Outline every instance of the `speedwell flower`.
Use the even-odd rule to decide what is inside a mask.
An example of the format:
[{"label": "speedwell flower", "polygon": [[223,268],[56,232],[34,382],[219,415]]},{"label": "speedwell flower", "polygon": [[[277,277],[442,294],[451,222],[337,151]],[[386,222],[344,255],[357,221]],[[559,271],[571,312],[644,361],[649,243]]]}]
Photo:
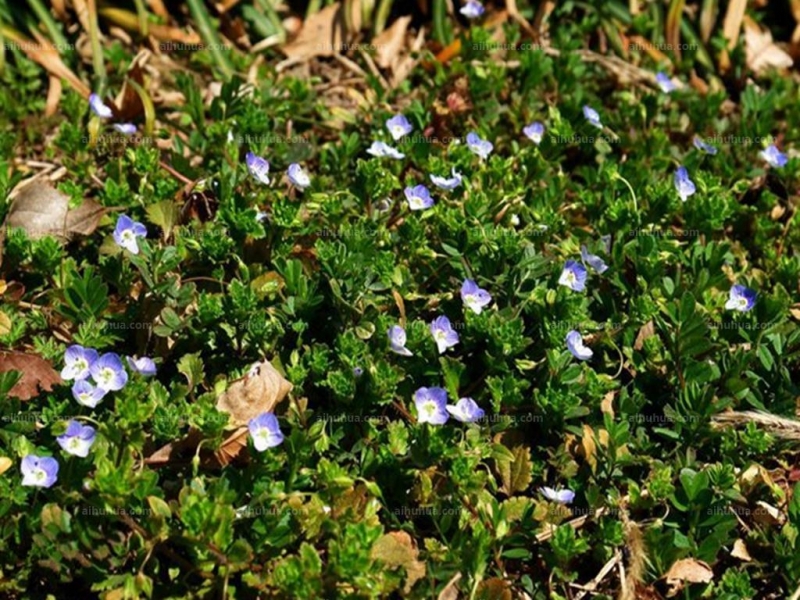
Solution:
[{"label": "speedwell flower", "polygon": [[73,385],[71,389],[73,396],[78,403],[89,408],[95,408],[102,400],[106,394],[106,390],[92,384],[87,380],[77,380]]},{"label": "speedwell flower", "polygon": [[413,131],[413,127],[405,116],[401,114],[398,114],[386,121],[385,125],[393,139],[397,141],[406,135]]},{"label": "speedwell flower", "polygon": [[422,387],[417,390],[414,397],[417,410],[419,423],[429,423],[437,425],[443,424],[449,419],[449,415],[446,409],[447,401],[447,394],[444,389],[437,387],[426,388]]},{"label": "speedwell flower", "polygon": [[102,99],[98,95],[94,93],[90,95],[89,100],[90,107],[94,113],[98,116],[102,118],[109,118],[113,117],[113,113],[112,109],[103,103]]},{"label": "speedwell flower", "polygon": [[62,435],[56,438],[63,450],[72,455],[84,458],[87,456],[95,440],[96,434],[95,429],[90,426],[82,426],[78,421],[70,420],[66,432]]},{"label": "speedwell flower", "polygon": [[434,202],[427,187],[421,184],[413,187],[406,187],[404,191],[410,210],[422,210],[427,209],[433,206]]},{"label": "speedwell flower", "polygon": [[718,149],[714,146],[705,142],[700,136],[695,135],[693,139],[693,143],[694,147],[710,155],[717,155]]},{"label": "speedwell flower", "polygon": [[589,123],[598,128],[602,128],[603,126],[600,120],[600,117],[598,112],[586,104],[583,108],[583,112],[584,116]]},{"label": "speedwell flower", "polygon": [[477,421],[483,418],[485,414],[484,410],[479,407],[472,398],[466,397],[460,399],[455,406],[446,406],[446,410],[457,420],[462,422],[469,423]]},{"label": "speedwell flower", "polygon": [[549,500],[564,504],[569,504],[574,500],[575,494],[574,492],[568,489],[557,490],[544,486],[539,491]]},{"label": "speedwell flower", "polygon": [[130,368],[134,371],[144,376],[152,376],[156,374],[156,366],[153,360],[147,357],[142,357],[140,358],[127,356],[126,360]]},{"label": "speedwell flower", "polygon": [[729,293],[729,298],[724,307],[729,310],[735,310],[741,312],[747,312],[752,309],[755,303],[757,295],[756,291],[741,285],[733,285]]},{"label": "speedwell flower", "polygon": [[129,123],[118,123],[111,126],[119,132],[126,135],[133,135],[137,130],[136,125]]},{"label": "speedwell flower", "polygon": [[759,156],[765,160],[769,165],[776,168],[780,168],[786,165],[788,161],[787,157],[784,153],[780,152],[776,146],[772,144],[765,149],[759,152]]},{"label": "speedwell flower", "polygon": [[405,330],[400,325],[395,325],[388,330],[388,336],[390,344],[390,350],[402,356],[412,356],[413,354],[405,347],[407,338]]},{"label": "speedwell flower", "polygon": [[250,420],[248,424],[249,432],[253,440],[255,449],[260,452],[279,445],[283,442],[284,436],[280,430],[278,420],[273,413],[265,412]]},{"label": "speedwell flower", "polygon": [[40,457],[36,455],[30,454],[22,458],[21,467],[21,471],[23,475],[22,486],[28,486],[50,488],[57,480],[57,476],[59,469],[59,465],[56,459],[49,457]]},{"label": "speedwell flower", "polygon": [[581,249],[581,256],[583,263],[593,268],[597,273],[601,274],[609,268],[600,257],[589,253],[586,246],[582,244]]},{"label": "speedwell flower", "polygon": [[106,353],[98,358],[93,364],[90,370],[93,379],[99,388],[105,391],[117,391],[122,389],[126,384],[128,380],[128,375],[119,356],[114,353]]},{"label": "speedwell flower", "polygon": [[433,336],[438,348],[439,354],[443,354],[447,349],[459,343],[459,336],[453,329],[449,320],[446,316],[440,316],[432,322],[429,326],[430,331]]},{"label": "speedwell flower", "polygon": [[582,292],[585,288],[585,284],[587,277],[587,271],[585,267],[579,263],[573,260],[568,260],[566,262],[559,279],[558,284],[568,287],[574,291]]},{"label": "speedwell flower", "polygon": [[534,122],[529,125],[523,128],[523,133],[532,141],[537,145],[541,143],[545,129],[543,124],[540,122]]},{"label": "speedwell flower", "polygon": [[97,360],[99,356],[96,350],[85,348],[79,345],[73,345],[66,349],[64,358],[65,362],[65,366],[61,372],[61,378],[65,380],[81,380],[86,379],[89,375],[92,364]]},{"label": "speedwell flower", "polygon": [[593,355],[592,350],[585,346],[579,332],[575,330],[571,330],[566,337],[566,343],[568,348],[572,355],[580,360],[589,360]]},{"label": "speedwell flower", "polygon": [[467,0],[466,4],[461,8],[459,12],[467,18],[472,19],[478,18],[485,12],[485,8],[481,3],[476,0]]},{"label": "speedwell flower", "polygon": [[686,201],[688,197],[694,194],[696,190],[696,187],[689,177],[687,169],[681,165],[676,171],[674,177],[674,184],[682,201]]},{"label": "speedwell flower", "polygon": [[113,234],[113,238],[118,245],[134,254],[139,254],[139,249],[137,239],[139,237],[146,237],[147,233],[147,229],[143,224],[134,221],[126,215],[121,215],[118,220]]},{"label": "speedwell flower", "polygon": [[270,184],[269,172],[270,168],[269,162],[265,159],[256,155],[251,152],[246,153],[246,163],[249,173],[260,182],[266,185]]},{"label": "speedwell flower", "polygon": [[479,287],[476,282],[470,279],[466,279],[463,283],[461,289],[461,297],[464,304],[477,314],[481,314],[483,308],[492,302],[492,297],[487,291]]},{"label": "speedwell flower", "polygon": [[656,81],[663,93],[667,93],[668,94],[678,88],[667,75],[663,72],[659,72],[656,76]]},{"label": "speedwell flower", "polygon": [[367,152],[373,156],[378,157],[387,157],[398,160],[403,159],[406,155],[382,141],[374,141]]},{"label": "speedwell flower", "polygon": [[466,138],[467,145],[469,149],[484,161],[493,150],[493,144],[486,140],[481,139],[476,132],[470,132]]},{"label": "speedwell flower", "polygon": [[462,184],[462,175],[455,170],[455,166],[451,170],[452,177],[448,178],[431,174],[429,175],[431,182],[439,188],[451,191]]},{"label": "speedwell flower", "polygon": [[293,163],[288,167],[287,174],[288,178],[292,184],[301,190],[303,190],[311,185],[310,177],[306,171],[297,163]]}]

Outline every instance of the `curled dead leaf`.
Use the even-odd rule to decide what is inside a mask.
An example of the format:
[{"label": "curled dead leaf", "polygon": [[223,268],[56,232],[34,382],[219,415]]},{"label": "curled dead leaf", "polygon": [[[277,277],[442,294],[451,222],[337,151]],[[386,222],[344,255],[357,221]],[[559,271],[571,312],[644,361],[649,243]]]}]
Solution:
[{"label": "curled dead leaf", "polygon": [[51,391],[54,386],[64,383],[58,372],[53,369],[51,363],[36,355],[18,352],[0,353],[0,373],[15,371],[21,372],[22,376],[8,393],[9,396],[24,400],[29,400],[37,396],[44,391]]},{"label": "curled dead leaf", "polygon": [[743,561],[748,562],[752,560],[752,559],[743,540],[738,539],[735,540],[731,554],[732,557],[737,558]]},{"label": "curled dead leaf", "polygon": [[376,541],[371,550],[371,558],[382,562],[391,567],[403,567],[406,572],[406,583],[403,591],[408,594],[415,583],[425,575],[426,569],[425,563],[418,560],[418,550],[414,545],[413,541],[409,534],[403,531],[388,532]]},{"label": "curled dead leaf", "polygon": [[218,397],[216,406],[219,411],[229,413],[229,428],[246,426],[251,419],[265,412],[272,412],[277,404],[283,400],[293,387],[267,360],[253,366],[248,374],[232,383],[226,391]]},{"label": "curled dead leaf", "polygon": [[672,597],[678,594],[683,588],[686,583],[709,583],[713,578],[713,571],[707,563],[693,558],[685,558],[675,562],[664,576],[670,589],[666,596]]}]

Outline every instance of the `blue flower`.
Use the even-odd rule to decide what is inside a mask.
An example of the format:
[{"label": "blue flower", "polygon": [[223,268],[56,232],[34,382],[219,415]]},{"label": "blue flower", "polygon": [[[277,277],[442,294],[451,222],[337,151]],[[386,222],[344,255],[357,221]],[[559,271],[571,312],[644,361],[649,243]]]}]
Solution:
[{"label": "blue flower", "polygon": [[523,128],[523,133],[532,141],[537,145],[541,143],[545,129],[544,125],[539,122],[534,122],[529,125]]},{"label": "blue flower", "polygon": [[429,325],[429,328],[438,348],[439,354],[443,354],[447,349],[454,346],[459,343],[459,336],[452,328],[450,321],[446,316],[440,316]]},{"label": "blue flower", "polygon": [[93,364],[90,370],[93,379],[99,388],[107,392],[121,390],[126,384],[128,380],[128,375],[119,356],[114,353],[106,353],[98,358]]},{"label": "blue flower", "polygon": [[390,344],[390,350],[402,356],[412,356],[413,354],[405,347],[407,339],[405,330],[400,325],[395,325],[388,330],[388,336]]},{"label": "blue flower", "polygon": [[356,378],[360,378],[363,374],[364,371],[362,367],[358,366],[357,366],[352,369],[353,374]]},{"label": "blue flower", "polygon": [[609,268],[600,257],[589,253],[586,246],[582,244],[581,249],[581,256],[583,263],[588,265],[594,269],[597,273],[601,274]]},{"label": "blue flower", "polygon": [[760,152],[759,156],[765,160],[770,165],[776,168],[780,168],[786,165],[788,161],[787,157],[784,153],[780,152],[776,146],[773,144]]},{"label": "blue flower", "polygon": [[430,423],[436,425],[444,424],[449,418],[449,414],[446,409],[447,403],[447,394],[444,389],[437,387],[426,388],[422,387],[417,390],[414,398],[418,416],[418,423]]},{"label": "blue flower", "polygon": [[265,159],[258,156],[251,152],[246,153],[246,163],[249,173],[265,186],[270,184],[269,172],[270,168],[269,162]]},{"label": "blue flower", "polygon": [[268,219],[269,215],[267,212],[263,211],[257,211],[256,214],[255,219],[257,222],[261,222],[265,220],[266,219]]},{"label": "blue flower", "polygon": [[283,443],[284,437],[280,430],[278,420],[273,413],[265,412],[250,420],[248,424],[249,432],[253,440],[254,446],[258,452],[262,452],[269,448],[275,447]]},{"label": "blue flower", "polygon": [[674,177],[674,183],[676,190],[677,190],[682,201],[686,201],[688,197],[694,194],[696,190],[695,184],[689,179],[688,173],[685,167],[681,166],[676,170]]},{"label": "blue flower", "polygon": [[62,435],[56,438],[63,450],[72,455],[84,458],[87,456],[95,440],[96,434],[95,429],[90,426],[83,426],[78,422],[70,419],[66,432]]},{"label": "blue flower", "polygon": [[460,293],[464,305],[468,307],[477,314],[481,314],[483,308],[491,303],[492,297],[486,290],[482,289],[472,279],[465,279],[462,285]]},{"label": "blue flower", "polygon": [[466,141],[469,149],[484,161],[493,150],[493,144],[486,140],[481,139],[476,132],[471,132],[466,136]]},{"label": "blue flower", "polygon": [[587,274],[586,268],[578,262],[571,260],[566,261],[566,262],[559,279],[558,283],[578,292],[584,291]]},{"label": "blue flower", "polygon": [[64,358],[65,366],[62,370],[60,375],[63,380],[81,380],[86,379],[89,375],[92,364],[97,360],[99,356],[96,350],[85,348],[79,345],[73,345],[66,349]]},{"label": "blue flower", "polygon": [[742,285],[733,285],[729,293],[729,298],[724,307],[729,310],[735,310],[741,312],[746,312],[752,309],[755,303],[757,295],[757,292]]},{"label": "blue flower", "polygon": [[395,142],[403,137],[413,131],[413,127],[405,116],[401,114],[399,114],[387,120],[385,124]]},{"label": "blue flower", "polygon": [[374,141],[367,152],[373,156],[378,157],[387,157],[399,160],[404,158],[405,154],[401,153],[396,149],[388,145],[382,141]]},{"label": "blue flower", "polygon": [[432,183],[438,187],[450,191],[462,184],[462,175],[455,170],[455,166],[451,170],[452,177],[448,179],[448,178],[435,175],[432,174],[429,176]]},{"label": "blue flower", "polygon": [[459,11],[462,15],[470,19],[478,18],[485,12],[485,8],[481,3],[476,0],[467,0],[464,6]]},{"label": "blue flower", "polygon": [[118,123],[111,126],[119,132],[126,135],[133,135],[137,130],[136,125],[129,123],[124,123],[120,124]]},{"label": "blue flower", "polygon": [[595,110],[587,105],[583,105],[583,112],[584,116],[589,123],[598,128],[602,128],[603,126],[600,120],[599,113]]},{"label": "blue flower", "polygon": [[718,151],[717,148],[707,143],[699,136],[695,135],[693,139],[693,143],[694,147],[710,155],[716,155]]},{"label": "blue flower", "polygon": [[569,350],[576,359],[583,360],[589,360],[593,355],[592,350],[585,346],[579,331],[571,330],[566,337],[566,343]]},{"label": "blue flower", "polygon": [[288,168],[287,175],[291,183],[299,189],[303,190],[311,185],[310,177],[306,171],[297,163],[293,163]]},{"label": "blue flower", "polygon": [[574,499],[575,493],[569,489],[555,490],[546,486],[539,489],[539,491],[549,500],[564,504],[570,504]]},{"label": "blue flower", "polygon": [[422,210],[430,208],[434,203],[426,186],[422,185],[418,185],[413,187],[406,187],[404,191],[410,210]]},{"label": "blue flower", "polygon": [[659,86],[663,92],[668,94],[678,88],[667,75],[663,72],[659,72],[656,76],[656,80]]},{"label": "blue flower", "polygon": [[75,382],[71,389],[73,396],[78,403],[89,408],[95,408],[102,400],[106,394],[105,390],[92,384],[87,380],[83,379]]},{"label": "blue flower", "polygon": [[139,252],[137,237],[146,237],[147,233],[147,229],[143,224],[134,221],[126,215],[121,215],[118,220],[113,234],[113,238],[118,245],[134,254],[138,254]]},{"label": "blue flower", "polygon": [[36,455],[30,454],[22,458],[21,467],[21,471],[23,475],[22,486],[28,486],[49,488],[56,482],[59,469],[59,465],[56,459],[49,457],[40,457]]},{"label": "blue flower", "polygon": [[127,356],[126,360],[130,368],[134,371],[144,376],[152,376],[156,374],[156,366],[153,360],[147,357],[142,357],[140,358]]},{"label": "blue flower", "polygon": [[475,422],[483,418],[485,414],[484,410],[479,407],[472,398],[466,397],[460,399],[455,406],[446,406],[446,410],[458,421],[468,423]]},{"label": "blue flower", "polygon": [[92,93],[89,98],[89,102],[91,110],[98,116],[102,118],[109,118],[113,117],[113,112],[111,108],[104,104],[100,97],[96,94]]}]

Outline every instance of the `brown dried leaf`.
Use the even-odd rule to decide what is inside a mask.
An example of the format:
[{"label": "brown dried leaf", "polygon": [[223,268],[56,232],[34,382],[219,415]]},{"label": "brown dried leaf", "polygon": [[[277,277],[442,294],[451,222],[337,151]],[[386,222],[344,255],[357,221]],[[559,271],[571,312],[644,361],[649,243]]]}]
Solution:
[{"label": "brown dried leaf", "polygon": [[273,411],[274,407],[286,397],[293,387],[267,360],[255,365],[247,375],[233,382],[230,386],[217,400],[217,409],[230,415],[229,420],[229,428],[246,426],[251,419],[263,413]]},{"label": "brown dried leaf", "polygon": [[756,23],[749,19],[745,19],[745,45],[747,66],[758,75],[772,68],[777,69],[789,69],[793,64],[793,60],[790,55],[774,43],[771,33],[767,30],[762,31]]},{"label": "brown dried leaf", "polygon": [[405,47],[405,43],[407,30],[412,18],[411,16],[404,16],[397,19],[390,27],[374,38],[372,43],[376,48],[376,54],[375,61],[382,69],[394,69],[400,58],[401,52]]},{"label": "brown dried leaf", "polygon": [[282,47],[283,52],[289,59],[304,60],[319,56],[333,56],[342,45],[344,34],[344,26],[340,4],[337,2],[315,13],[306,19],[300,32],[296,39]]},{"label": "brown dried leaf", "polygon": [[45,109],[45,116],[51,116],[56,113],[62,94],[62,87],[61,80],[52,75],[49,78],[49,86]]},{"label": "brown dried leaf", "polygon": [[73,89],[88,100],[91,93],[90,88],[79,79],[75,74],[61,59],[58,49],[51,43],[42,36],[33,31],[38,42],[34,43],[21,37],[18,41],[25,53],[32,60],[47,70],[49,74],[59,79],[66,79]]},{"label": "brown dried leaf", "polygon": [[737,539],[734,543],[733,548],[731,552],[731,557],[738,558],[743,561],[748,562],[752,560],[752,559],[743,540]]},{"label": "brown dried leaf", "polygon": [[22,373],[22,377],[8,393],[9,397],[15,397],[21,400],[29,400],[37,396],[42,392],[51,391],[53,386],[62,384],[63,382],[58,372],[53,369],[51,363],[36,355],[18,352],[0,353],[0,373],[11,371],[18,371]]},{"label": "brown dried leaf", "polygon": [[613,407],[613,401],[615,397],[617,392],[612,390],[606,394],[601,402],[601,411],[608,414],[613,418],[615,414]]},{"label": "brown dried leaf", "polygon": [[672,597],[678,594],[683,588],[685,583],[709,583],[713,578],[713,571],[707,563],[693,558],[687,558],[676,561],[670,568],[666,575],[664,576],[670,589],[667,596]]},{"label": "brown dried leaf", "polygon": [[248,435],[249,431],[247,427],[242,427],[238,429],[222,443],[220,447],[215,453],[215,457],[220,466],[224,467],[240,457],[241,453],[247,448]]},{"label": "brown dried leaf", "polygon": [[409,534],[403,531],[395,531],[384,535],[376,541],[371,550],[371,559],[379,560],[391,567],[403,567],[406,572],[406,582],[403,593],[408,594],[416,582],[425,576],[426,568],[425,563],[417,560],[418,552]]},{"label": "brown dried leaf", "polygon": [[634,350],[641,351],[643,347],[645,341],[649,338],[655,336],[654,323],[651,319],[644,325],[640,329],[638,333],[633,346]]},{"label": "brown dried leaf", "polygon": [[457,585],[458,581],[462,578],[461,572],[457,572],[449,581],[446,586],[442,590],[437,597],[437,600],[458,600],[458,595],[459,591]]},{"label": "brown dried leaf", "polygon": [[509,583],[503,579],[498,577],[492,577],[481,582],[477,589],[477,596],[481,598],[490,598],[493,600],[512,600],[513,598]]},{"label": "brown dried leaf", "polygon": [[583,427],[582,446],[583,452],[583,457],[590,466],[592,473],[596,471],[597,464],[596,453],[596,444],[594,438],[594,432],[591,426],[584,424]]}]

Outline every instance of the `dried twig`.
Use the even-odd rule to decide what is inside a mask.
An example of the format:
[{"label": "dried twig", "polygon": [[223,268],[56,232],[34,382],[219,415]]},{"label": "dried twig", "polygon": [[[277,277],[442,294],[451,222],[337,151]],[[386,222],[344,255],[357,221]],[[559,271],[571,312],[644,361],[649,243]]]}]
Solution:
[{"label": "dried twig", "polygon": [[800,422],[770,414],[762,411],[729,411],[712,416],[712,425],[718,428],[722,428],[730,426],[735,427],[745,425],[750,422],[754,422],[759,425],[770,433],[780,438],[795,441],[800,441]]}]

